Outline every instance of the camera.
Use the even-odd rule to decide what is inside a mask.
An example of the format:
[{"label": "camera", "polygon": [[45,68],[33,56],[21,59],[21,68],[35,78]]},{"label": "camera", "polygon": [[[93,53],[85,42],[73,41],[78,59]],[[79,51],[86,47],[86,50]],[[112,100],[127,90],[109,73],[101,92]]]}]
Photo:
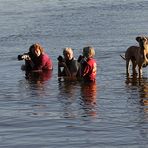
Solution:
[{"label": "camera", "polygon": [[80,63],[82,63],[87,62],[87,58],[84,56],[81,55],[79,56],[77,61]]},{"label": "camera", "polygon": [[18,59],[19,61],[22,60],[30,60],[30,57],[28,53],[25,53],[21,55],[18,55]]},{"label": "camera", "polygon": [[81,55],[79,56],[77,62],[78,60],[79,64],[84,57]]},{"label": "camera", "polygon": [[56,59],[60,62],[65,62],[65,59],[61,56],[60,56]]}]

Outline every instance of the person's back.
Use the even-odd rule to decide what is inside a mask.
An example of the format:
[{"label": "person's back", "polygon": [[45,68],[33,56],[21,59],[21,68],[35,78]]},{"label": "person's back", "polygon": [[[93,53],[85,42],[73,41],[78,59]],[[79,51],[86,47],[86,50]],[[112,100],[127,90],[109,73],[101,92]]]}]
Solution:
[{"label": "person's back", "polygon": [[82,63],[82,65],[84,69],[82,72],[82,74],[84,81],[95,81],[96,77],[96,61],[92,58],[88,58],[86,62],[88,63],[83,65]]},{"label": "person's back", "polygon": [[80,64],[80,68],[77,76],[81,78],[86,82],[94,82],[96,80],[96,76],[97,68],[96,60],[94,59],[93,58],[95,54],[94,48],[92,47],[87,46],[89,47],[84,47],[83,50],[83,56],[81,57]]}]

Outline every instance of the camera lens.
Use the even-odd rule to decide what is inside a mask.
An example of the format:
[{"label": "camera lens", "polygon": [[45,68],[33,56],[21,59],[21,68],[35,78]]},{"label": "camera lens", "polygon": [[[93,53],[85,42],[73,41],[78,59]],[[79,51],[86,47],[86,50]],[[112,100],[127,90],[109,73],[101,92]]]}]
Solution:
[{"label": "camera lens", "polygon": [[64,58],[61,56],[60,56],[57,58],[59,62],[64,62]]},{"label": "camera lens", "polygon": [[18,55],[18,60],[23,60],[22,55]]}]

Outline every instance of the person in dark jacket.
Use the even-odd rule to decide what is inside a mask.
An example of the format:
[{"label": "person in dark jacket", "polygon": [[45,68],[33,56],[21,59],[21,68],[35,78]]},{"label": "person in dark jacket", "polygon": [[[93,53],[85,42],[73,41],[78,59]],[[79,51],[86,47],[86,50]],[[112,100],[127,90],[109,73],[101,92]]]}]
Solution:
[{"label": "person in dark jacket", "polygon": [[64,48],[63,52],[63,56],[65,57],[59,56],[58,59],[58,75],[59,77],[63,76],[68,77],[76,77],[77,72],[79,67],[79,65],[77,61],[74,56],[74,54],[72,48]]}]

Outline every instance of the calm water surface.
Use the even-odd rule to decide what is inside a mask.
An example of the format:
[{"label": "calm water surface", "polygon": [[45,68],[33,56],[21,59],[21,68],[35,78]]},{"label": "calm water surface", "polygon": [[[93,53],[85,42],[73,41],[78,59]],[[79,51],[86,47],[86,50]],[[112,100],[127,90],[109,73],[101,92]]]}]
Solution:
[{"label": "calm water surface", "polygon": [[[0,54],[0,120],[0,147],[23,148],[44,148],[48,147],[55,148],[59,147],[62,148],[77,148],[81,147],[88,148],[105,148],[107,147],[112,148],[116,147],[125,148],[146,148],[148,144],[148,68],[143,69],[143,78],[139,79],[130,77],[128,80],[125,75],[125,62],[119,55],[124,53],[127,48],[132,45],[137,45],[135,37],[139,35],[148,35],[148,24],[147,20],[148,16],[148,1],[138,0],[104,0],[100,1],[96,0],[77,0],[73,1],[67,0],[28,0],[24,1],[16,0],[0,0],[0,43],[1,47]],[[85,85],[75,81],[59,81],[57,75],[57,58],[62,52],[62,48],[67,47],[72,47],[77,58],[81,53],[82,48],[88,45],[92,45],[96,50],[96,58],[98,66],[97,83],[92,85],[89,84]],[[53,60],[54,66],[53,73],[47,79],[37,76],[39,78],[25,79],[25,73],[19,69],[25,61],[17,61],[17,55],[23,53],[28,50],[29,46],[36,42],[40,42]]]}]

